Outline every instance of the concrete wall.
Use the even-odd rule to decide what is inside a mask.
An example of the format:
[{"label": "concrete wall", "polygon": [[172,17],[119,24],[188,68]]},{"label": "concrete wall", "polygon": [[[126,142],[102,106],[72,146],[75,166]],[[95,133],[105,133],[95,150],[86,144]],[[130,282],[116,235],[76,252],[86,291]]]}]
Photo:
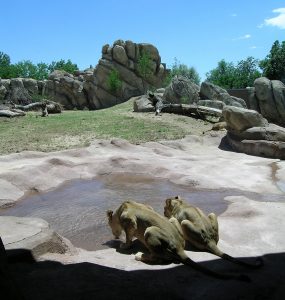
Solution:
[{"label": "concrete wall", "polygon": [[228,89],[227,92],[232,96],[238,97],[239,98],[244,99],[247,105],[248,108],[249,106],[249,89],[248,89],[244,88],[246,89]]}]

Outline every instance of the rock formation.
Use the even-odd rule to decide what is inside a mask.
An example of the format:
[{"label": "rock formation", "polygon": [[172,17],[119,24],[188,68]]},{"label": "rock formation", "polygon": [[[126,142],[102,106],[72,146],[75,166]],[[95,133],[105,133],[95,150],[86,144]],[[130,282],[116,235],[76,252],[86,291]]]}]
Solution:
[{"label": "rock formation", "polygon": [[185,102],[183,103],[191,104],[196,103],[199,99],[199,93],[200,87],[189,79],[185,77],[181,76],[175,76],[171,81],[171,82],[167,87],[163,95],[163,100],[167,103],[180,103]]},{"label": "rock formation", "polygon": [[226,106],[223,110],[223,116],[227,124],[227,139],[232,148],[236,151],[252,155],[267,157],[272,158],[285,159],[285,129],[277,125],[270,123],[260,114],[257,111],[234,107]]},{"label": "rock formation", "polygon": [[283,126],[285,125],[285,85],[281,81],[275,80],[270,80],[264,76],[260,78],[256,79],[254,83],[254,87],[249,89],[249,103],[250,109],[253,109],[259,112],[266,118],[271,122]]},{"label": "rock formation", "polygon": [[[213,107],[216,108],[227,105],[231,106],[247,108],[245,101],[243,99],[232,96],[229,95],[227,91],[218,86],[206,81],[202,83],[200,90],[200,96],[202,100],[203,101],[197,104],[202,105]],[[213,101],[204,102],[204,100],[211,100]]]},{"label": "rock formation", "polygon": [[[132,97],[144,94],[149,87],[161,87],[167,73],[165,64],[161,64],[161,59],[157,48],[150,44],[141,43],[137,44],[130,41],[117,40],[112,46],[104,45],[102,49],[102,57],[95,69],[88,69],[84,71],[79,71],[74,74],[70,74],[64,71],[55,71],[49,75],[48,80],[38,81],[33,79],[19,78],[8,80],[0,80],[0,102],[6,102],[11,100],[15,103],[24,105],[30,103],[37,95],[47,96],[52,100],[60,103],[67,109],[71,109],[76,108],[81,109],[85,108],[94,109],[106,108],[125,101]],[[110,86],[110,77],[113,71],[117,75],[116,81],[121,83],[114,87]]]}]

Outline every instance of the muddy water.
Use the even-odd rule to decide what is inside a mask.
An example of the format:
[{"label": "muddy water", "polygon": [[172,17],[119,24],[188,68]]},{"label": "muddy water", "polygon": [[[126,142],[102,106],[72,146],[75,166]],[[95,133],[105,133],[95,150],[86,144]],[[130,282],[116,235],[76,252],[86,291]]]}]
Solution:
[{"label": "muddy water", "polygon": [[207,213],[214,212],[220,215],[227,207],[227,203],[223,200],[225,196],[234,195],[244,195],[256,200],[265,201],[280,201],[284,200],[284,195],[280,196],[272,195],[261,195],[234,190],[198,190],[191,187],[183,186],[174,184],[166,180],[162,180],[131,174],[122,174],[118,175],[106,175],[89,181],[85,180],[76,180],[68,182],[55,190],[45,193],[31,195],[18,202],[16,206],[9,208],[0,210],[0,215],[9,215],[23,217],[37,217],[45,219],[54,230],[70,240],[75,246],[91,250],[107,248],[104,244],[113,238],[106,222],[105,212],[108,208],[115,210],[123,200],[132,199],[149,204],[158,212],[163,213],[163,208],[165,199],[171,196],[179,195],[184,198],[190,203],[200,207]]}]

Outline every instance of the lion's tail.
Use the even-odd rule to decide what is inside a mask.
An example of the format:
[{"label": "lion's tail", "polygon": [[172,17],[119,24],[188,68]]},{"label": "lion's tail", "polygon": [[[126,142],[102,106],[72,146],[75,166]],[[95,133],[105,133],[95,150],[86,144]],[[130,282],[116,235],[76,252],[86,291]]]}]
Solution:
[{"label": "lion's tail", "polygon": [[220,257],[226,260],[239,265],[250,268],[254,269],[262,267],[264,264],[263,260],[261,257],[257,257],[254,263],[251,263],[245,262],[237,258],[231,256],[223,252],[219,249],[215,243],[211,243],[209,248],[211,253]]},{"label": "lion's tail", "polygon": [[200,264],[195,262],[188,257],[184,251],[177,254],[179,261],[184,264],[192,267],[196,270],[201,272],[209,276],[210,276],[221,279],[235,279],[247,282],[249,282],[251,281],[249,277],[247,275],[241,274],[234,274],[222,273],[215,271],[212,270],[205,267]]}]

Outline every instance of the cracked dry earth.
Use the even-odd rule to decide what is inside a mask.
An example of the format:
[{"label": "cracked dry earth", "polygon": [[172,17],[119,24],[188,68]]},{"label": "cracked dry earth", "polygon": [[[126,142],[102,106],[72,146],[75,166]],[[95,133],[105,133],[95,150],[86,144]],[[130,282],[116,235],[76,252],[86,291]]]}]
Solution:
[{"label": "cracked dry earth", "polygon": [[[0,181],[2,216],[11,204],[15,207],[21,203],[19,199],[33,191],[39,193],[54,189],[67,181],[75,179],[89,179],[105,176],[119,176],[123,174],[130,174],[167,180],[173,184],[189,188],[189,194],[186,198],[191,202],[191,191],[201,190],[228,191],[224,199],[226,206],[219,216],[220,234],[219,247],[225,252],[250,262],[256,256],[263,256],[265,264],[263,268],[256,270],[248,270],[224,261],[208,253],[191,251],[186,252],[191,258],[209,268],[228,273],[246,273],[251,279],[250,283],[233,280],[221,280],[206,276],[190,268],[178,264],[160,265],[149,265],[135,261],[133,253],[140,249],[139,243],[135,243],[132,253],[124,254],[115,251],[118,243],[107,238],[104,249],[88,251],[82,248],[76,248],[62,238],[62,242],[69,250],[64,254],[60,254],[63,250],[39,253],[34,263],[10,263],[11,274],[25,299],[145,299],[149,297],[159,299],[283,299],[285,294],[285,243],[284,239],[285,229],[285,197],[284,193],[285,173],[285,165],[284,161],[256,157],[219,149],[221,135],[211,136],[189,136],[181,140],[154,142],[134,146],[123,140],[95,141],[87,148],[50,153],[24,152],[0,157]],[[9,225],[9,231],[5,225],[5,216],[1,217],[0,234],[8,252],[21,247],[21,242],[17,241],[16,229]],[[33,221],[33,228],[29,219],[30,232],[45,232],[47,224],[41,220]],[[136,200],[140,200],[143,190],[138,190]],[[94,194],[94,206],[96,206],[96,194]],[[51,238],[60,239],[59,235]],[[13,247],[13,240],[17,247]]]}]

